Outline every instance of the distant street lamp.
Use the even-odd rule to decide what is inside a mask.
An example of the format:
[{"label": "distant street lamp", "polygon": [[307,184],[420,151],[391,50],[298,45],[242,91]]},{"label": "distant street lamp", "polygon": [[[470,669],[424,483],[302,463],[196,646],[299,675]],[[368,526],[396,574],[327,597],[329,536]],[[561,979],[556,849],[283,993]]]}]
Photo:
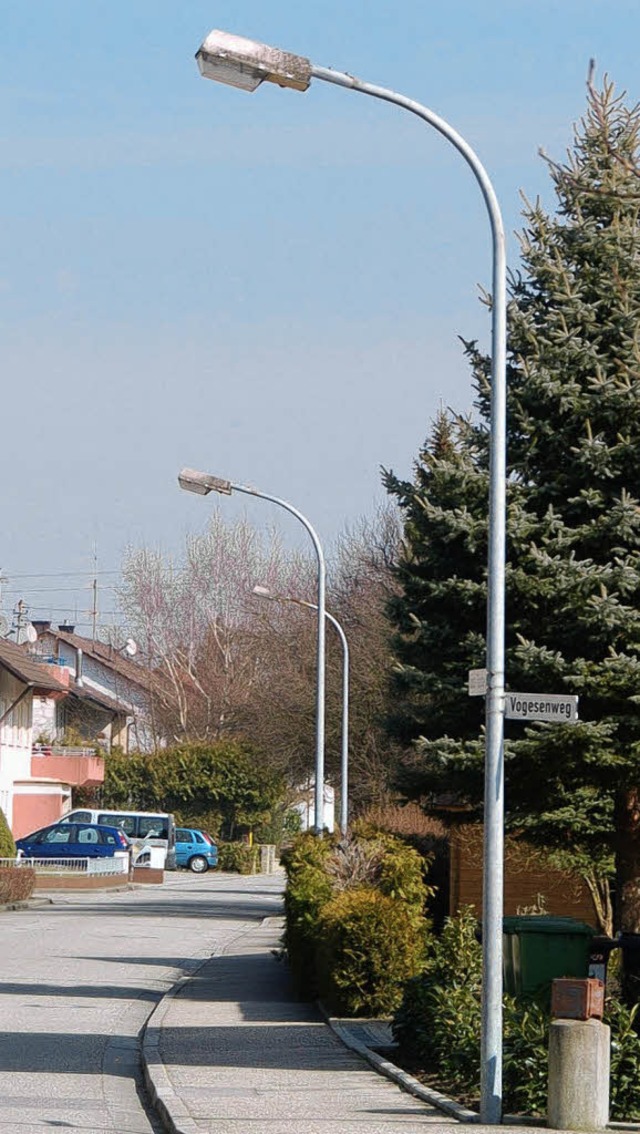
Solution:
[{"label": "distant street lamp", "polygon": [[316,78],[396,105],[420,117],[452,143],[470,167],[481,190],[489,216],[492,238],[492,340],[488,546],[487,601],[487,673],[484,813],[483,900],[483,965],[480,1117],[484,1124],[500,1124],[502,1106],[502,939],[504,850],[504,780],[503,747],[505,698],[504,685],[506,502],[506,258],[504,229],[498,201],[487,172],[472,148],[447,122],[425,106],[391,90],[364,82],[348,74],[317,66],[306,58],[215,29],[208,35],[195,56],[202,76],[253,92],[264,80],[304,92]]},{"label": "distant street lamp", "polygon": [[[346,836],[348,829],[349,755],[349,648],[345,633],[340,623],[332,614],[325,610],[325,617],[335,628],[340,638],[343,652],[342,683],[341,765],[341,779],[340,830],[342,835]],[[272,593],[267,587],[258,585],[253,588],[253,594],[272,601],[290,603],[316,611],[318,608],[316,604],[291,596],[286,596]]]},{"label": "distant street lamp", "polygon": [[248,486],[242,485],[202,472],[186,468],[179,473],[178,482],[182,489],[201,495],[208,495],[212,490],[226,496],[238,492],[275,503],[294,515],[304,525],[312,540],[317,558],[317,592],[318,596],[317,643],[315,777],[314,793],[315,803],[315,828],[317,834],[322,835],[322,825],[324,790],[325,697],[325,587],[326,574],[324,554],[317,532],[302,513],[286,501]]}]

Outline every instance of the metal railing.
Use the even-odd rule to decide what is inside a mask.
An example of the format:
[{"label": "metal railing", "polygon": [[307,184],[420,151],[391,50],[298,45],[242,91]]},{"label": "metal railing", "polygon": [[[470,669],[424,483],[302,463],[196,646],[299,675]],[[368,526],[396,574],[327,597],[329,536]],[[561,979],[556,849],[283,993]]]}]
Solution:
[{"label": "metal railing", "polygon": [[17,858],[0,858],[0,868],[12,867],[18,869],[25,867],[33,868],[37,874],[81,874],[93,876],[129,875],[129,854],[124,854],[107,857],[91,858],[87,857],[69,858],[59,857],[31,858],[26,856]]}]

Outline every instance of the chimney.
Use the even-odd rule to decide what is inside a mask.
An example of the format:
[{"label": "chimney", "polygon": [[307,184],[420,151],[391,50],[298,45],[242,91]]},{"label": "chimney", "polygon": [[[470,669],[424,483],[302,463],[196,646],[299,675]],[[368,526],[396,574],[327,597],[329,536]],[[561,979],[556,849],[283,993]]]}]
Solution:
[{"label": "chimney", "polygon": [[51,626],[51,621],[42,619],[32,619],[32,624],[38,635],[39,636],[49,630]]},{"label": "chimney", "polygon": [[64,623],[59,625],[58,627],[58,631],[73,634],[75,630],[75,624]]}]

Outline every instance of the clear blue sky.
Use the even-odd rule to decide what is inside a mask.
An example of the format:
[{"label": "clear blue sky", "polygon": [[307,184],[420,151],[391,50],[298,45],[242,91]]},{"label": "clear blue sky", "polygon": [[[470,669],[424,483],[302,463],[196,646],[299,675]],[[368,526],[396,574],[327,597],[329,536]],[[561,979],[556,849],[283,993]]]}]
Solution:
[{"label": "clear blue sky", "polygon": [[[175,473],[188,463],[285,497],[306,513],[326,543],[380,500],[379,465],[407,473],[440,402],[468,410],[472,395],[457,336],[487,338],[489,326],[476,286],[490,282],[489,228],[478,188],[460,156],[429,127],[396,108],[318,82],[305,95],[266,86],[251,95],[202,80],[192,57],[213,26],[265,41],[412,96],[448,119],[478,151],[495,185],[510,235],[519,225],[519,191],[551,201],[549,179],[537,148],[561,158],[584,106],[589,57],[634,101],[640,96],[637,61],[640,15],[637,0],[560,0],[429,3],[425,0],[217,0],[4,0],[0,17],[3,216],[0,285],[4,387],[0,567],[12,580],[3,597],[5,614],[21,594],[35,615],[88,605],[93,546],[101,569],[117,570],[125,545],[145,543],[175,552],[186,533],[203,527],[210,502],[178,492]],[[245,512],[258,524],[277,520],[288,539],[297,524],[266,504],[238,498],[221,503],[231,518]],[[26,574],[80,571],[83,576],[27,580]],[[510,236],[510,265],[517,263],[517,241]],[[104,619],[113,601],[103,592]]]}]

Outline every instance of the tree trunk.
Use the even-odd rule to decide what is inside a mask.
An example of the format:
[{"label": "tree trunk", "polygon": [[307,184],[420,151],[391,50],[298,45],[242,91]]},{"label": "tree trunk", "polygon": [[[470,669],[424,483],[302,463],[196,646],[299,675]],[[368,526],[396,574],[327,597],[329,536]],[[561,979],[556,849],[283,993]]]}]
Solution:
[{"label": "tree trunk", "polygon": [[616,802],[617,853],[616,858],[616,887],[617,927],[622,933],[623,980],[623,992],[625,1000],[630,1004],[636,1003],[640,995],[640,787],[634,786],[620,793]]}]

